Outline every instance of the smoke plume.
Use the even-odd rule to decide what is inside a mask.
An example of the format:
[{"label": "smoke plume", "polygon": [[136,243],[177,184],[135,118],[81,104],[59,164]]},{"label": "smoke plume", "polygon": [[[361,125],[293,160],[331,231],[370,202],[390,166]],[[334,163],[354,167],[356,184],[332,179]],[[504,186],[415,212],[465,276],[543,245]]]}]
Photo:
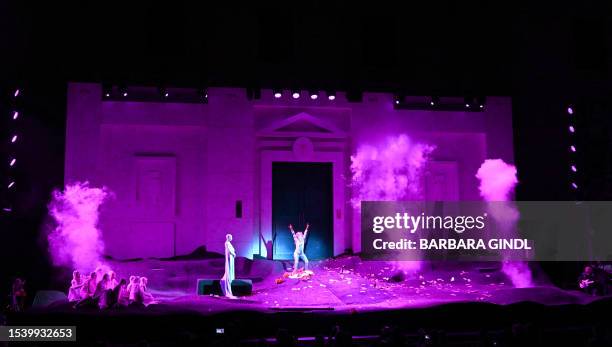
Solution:
[{"label": "smoke plume", "polygon": [[[515,187],[518,182],[516,175],[517,171],[515,166],[506,163],[500,159],[486,159],[477,172],[476,176],[480,181],[480,194],[485,201],[489,202],[488,206],[488,210],[490,214],[497,223],[500,232],[500,236],[504,238],[516,238],[516,224],[519,217],[519,213],[511,199]],[[533,286],[532,274],[526,262],[503,260],[502,266],[502,270],[512,282],[514,286],[520,288]],[[508,259],[504,257],[504,251],[501,251],[502,259]]]},{"label": "smoke plume", "polygon": [[363,145],[359,147],[356,154],[351,157],[352,185],[355,193],[351,203],[357,209],[362,201],[386,201],[409,200],[422,198],[422,187],[421,179],[422,171],[431,153],[436,147],[411,140],[405,133],[398,136],[390,137],[382,146]]},{"label": "smoke plume", "polygon": [[90,187],[88,182],[78,182],[71,185],[67,185],[63,191],[55,190],[52,195],[52,199],[49,205],[49,212],[57,224],[55,228],[48,234],[49,248],[54,265],[59,266],[65,266],[85,272],[89,272],[102,265],[101,258],[104,247],[100,231],[97,226],[99,215],[99,208],[109,195],[107,188],[96,188]]}]

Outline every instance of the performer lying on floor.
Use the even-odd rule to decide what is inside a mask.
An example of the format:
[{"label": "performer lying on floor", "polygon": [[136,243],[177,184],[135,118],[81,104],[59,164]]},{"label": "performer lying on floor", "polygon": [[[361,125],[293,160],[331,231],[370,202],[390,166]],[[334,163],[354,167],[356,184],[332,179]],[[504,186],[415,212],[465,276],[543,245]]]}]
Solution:
[{"label": "performer lying on floor", "polygon": [[295,232],[291,223],[289,226],[289,228],[293,236],[294,241],[295,245],[294,258],[294,262],[293,273],[296,273],[298,269],[299,259],[301,258],[304,262],[304,271],[308,270],[308,258],[307,258],[304,250],[306,238],[307,238],[307,233],[309,228],[309,224],[307,222],[304,232]]}]

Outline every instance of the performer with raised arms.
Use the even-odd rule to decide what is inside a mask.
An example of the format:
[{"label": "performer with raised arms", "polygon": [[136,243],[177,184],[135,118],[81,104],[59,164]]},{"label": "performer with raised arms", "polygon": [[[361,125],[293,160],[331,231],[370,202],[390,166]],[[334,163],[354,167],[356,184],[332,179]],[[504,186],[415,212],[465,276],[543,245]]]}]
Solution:
[{"label": "performer with raised arms", "polygon": [[303,233],[299,231],[297,232],[294,231],[292,224],[289,225],[289,228],[292,234],[294,241],[295,245],[294,258],[294,262],[293,273],[295,274],[298,269],[299,259],[301,258],[304,262],[304,271],[308,271],[308,259],[305,253],[304,249],[308,231],[309,227],[308,222],[305,229]]}]

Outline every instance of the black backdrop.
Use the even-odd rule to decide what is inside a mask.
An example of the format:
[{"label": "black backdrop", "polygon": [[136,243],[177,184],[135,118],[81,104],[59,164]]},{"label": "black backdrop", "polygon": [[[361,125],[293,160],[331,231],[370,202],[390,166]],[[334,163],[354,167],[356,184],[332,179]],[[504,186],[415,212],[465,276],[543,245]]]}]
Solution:
[{"label": "black backdrop", "polygon": [[295,247],[288,225],[293,223],[295,231],[303,231],[307,222],[311,224],[307,237],[305,252],[309,259],[320,259],[329,257],[333,255],[333,227],[332,212],[333,204],[332,181],[332,163],[292,163],[278,162],[273,164],[273,211],[274,259],[292,259]]}]

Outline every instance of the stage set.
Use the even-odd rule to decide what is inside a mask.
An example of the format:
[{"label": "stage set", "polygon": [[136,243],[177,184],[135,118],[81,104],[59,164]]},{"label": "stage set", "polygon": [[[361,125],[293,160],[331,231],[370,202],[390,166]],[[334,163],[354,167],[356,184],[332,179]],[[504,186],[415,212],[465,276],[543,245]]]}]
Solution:
[{"label": "stage set", "polygon": [[[65,189],[56,192],[49,206],[57,225],[50,235],[50,251],[62,280],[68,285],[72,269],[87,273],[102,265],[116,273],[118,279],[136,275],[148,278],[148,291],[155,299],[147,308],[118,311],[79,310],[60,302],[11,316],[15,324],[25,321],[88,322],[110,316],[123,324],[134,316],[152,315],[162,327],[163,317],[181,317],[171,324],[194,324],[204,321],[230,329],[232,323],[244,325],[244,336],[269,336],[276,331],[247,324],[275,319],[300,326],[305,335],[319,325],[343,322],[362,334],[375,333],[371,318],[426,327],[445,314],[449,326],[496,327],[518,320],[525,311],[541,313],[530,318],[571,317],[579,325],[592,318],[579,313],[608,301],[577,291],[560,290],[551,284],[536,264],[522,264],[520,273],[509,271],[499,262],[370,261],[361,259],[360,201],[374,200],[469,201],[491,199],[480,189],[483,178],[476,175],[487,160],[498,160],[513,169],[512,107],[508,96],[456,101],[458,109],[435,109],[440,100],[365,92],[361,101],[349,101],[344,93],[263,90],[254,98],[243,88],[209,88],[204,92],[187,89],[168,89],[165,96],[176,100],[159,102],[141,99],[158,92],[157,87],[104,87],[100,84],[70,83],[68,91],[65,168]],[[310,224],[304,247],[309,272],[294,272],[294,251],[297,247],[289,225],[302,232]],[[236,281],[232,298],[222,295],[218,281],[227,274],[228,241]],[[464,321],[466,310],[480,317],[476,321]],[[424,104],[422,108],[403,107],[411,102]],[[512,199],[513,182],[504,196]],[[190,323],[186,317],[200,317]]]}]

